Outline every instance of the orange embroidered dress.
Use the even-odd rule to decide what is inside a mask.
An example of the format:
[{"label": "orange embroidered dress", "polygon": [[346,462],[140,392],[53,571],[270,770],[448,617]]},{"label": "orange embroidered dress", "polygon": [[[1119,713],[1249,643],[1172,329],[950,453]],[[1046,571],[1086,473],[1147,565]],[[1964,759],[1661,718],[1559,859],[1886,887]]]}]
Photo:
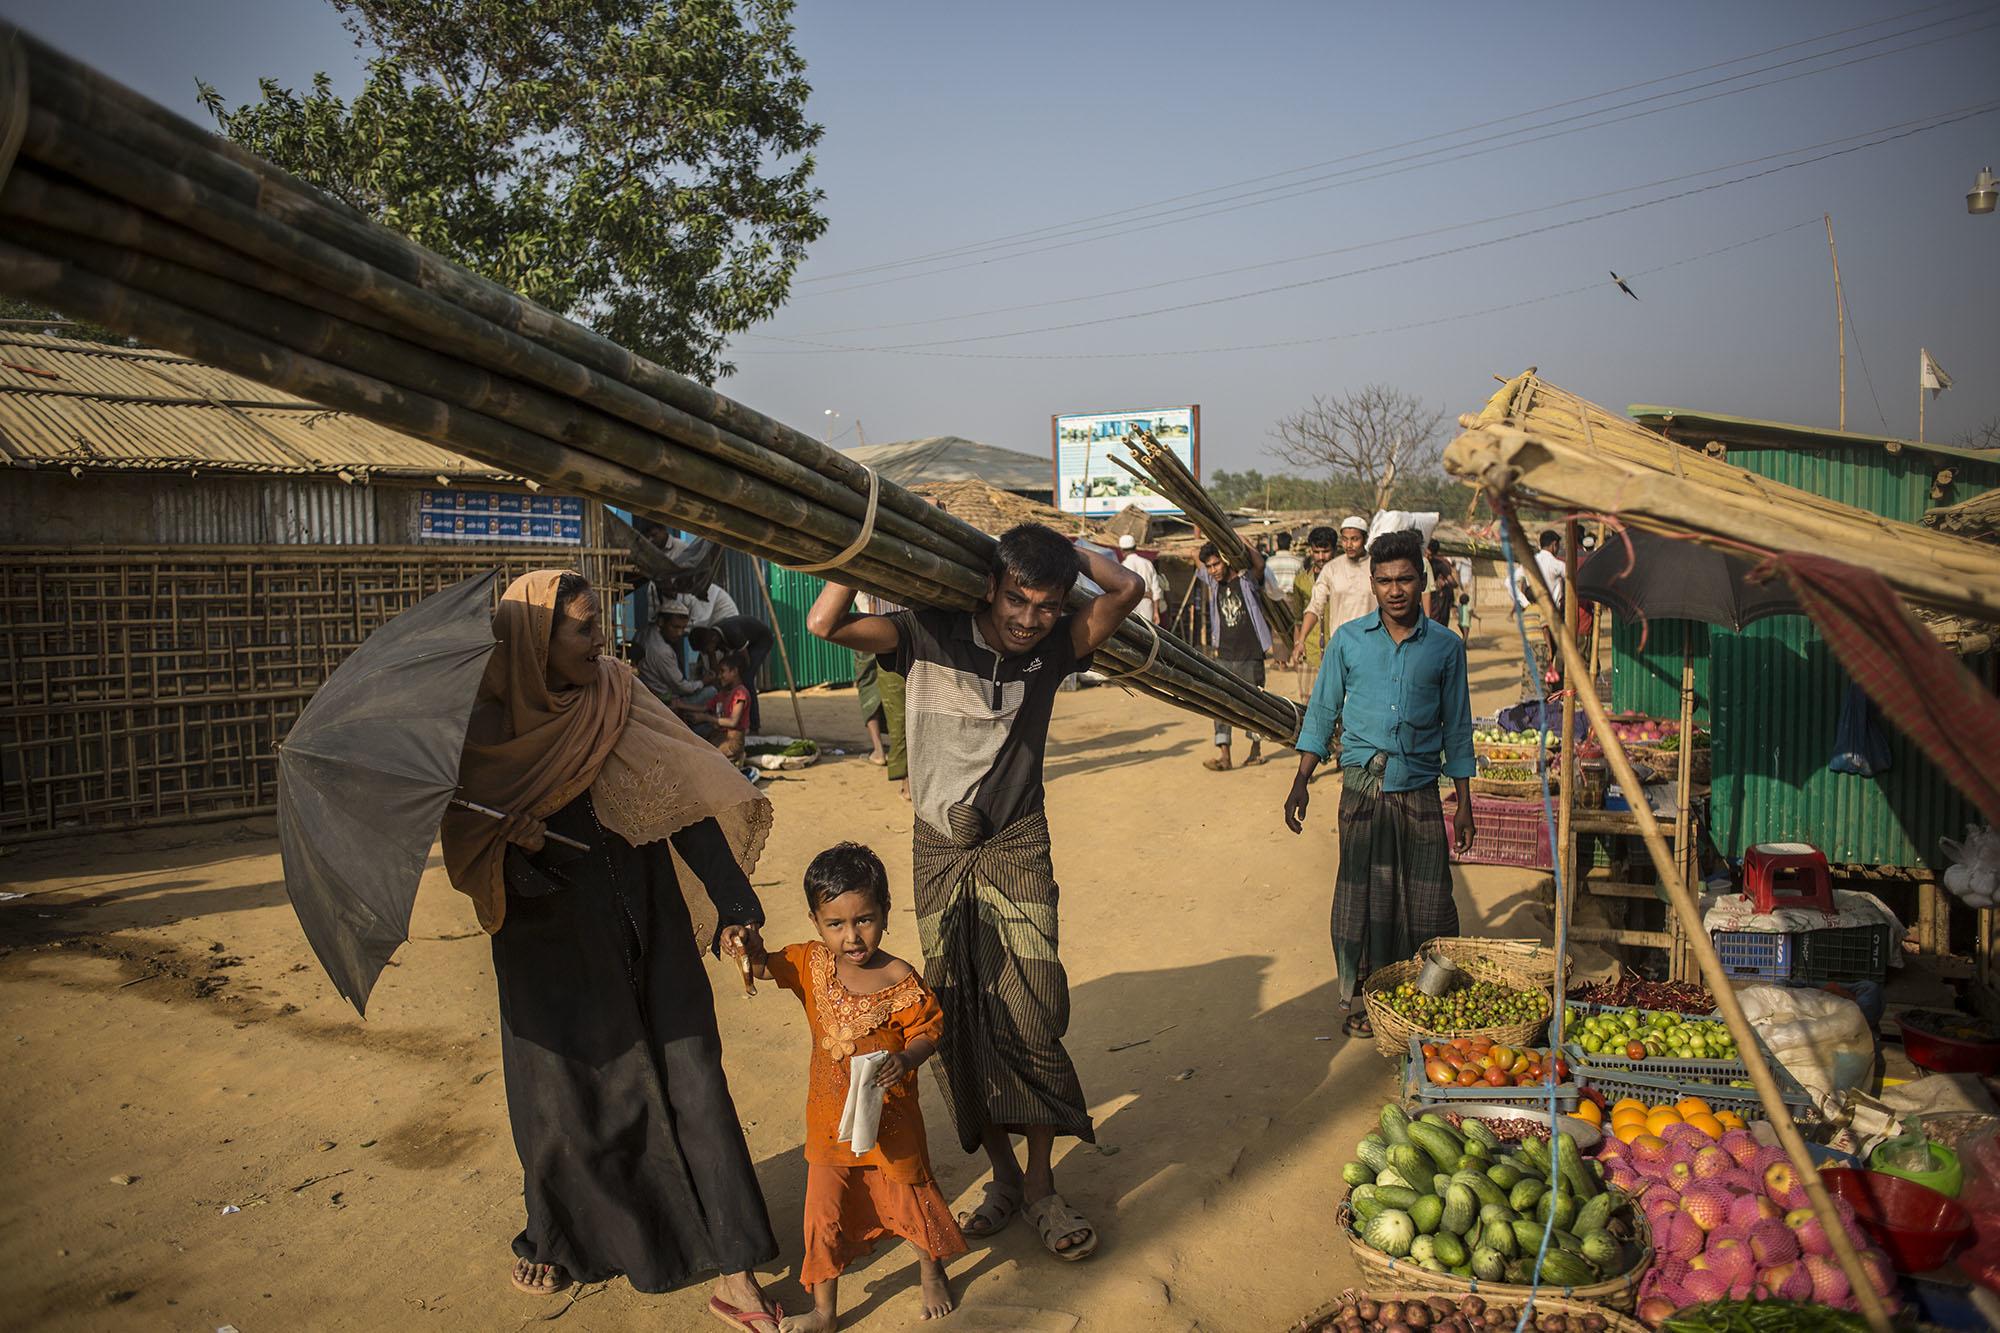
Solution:
[{"label": "orange embroidered dress", "polygon": [[804,1153],[808,1168],[805,1214],[805,1257],[800,1280],[809,1287],[839,1276],[848,1264],[868,1253],[879,1238],[898,1235],[937,1260],[965,1252],[965,1242],[932,1175],[915,1077],[908,1074],[886,1091],[876,1146],[860,1156],[836,1136],[848,1093],[850,1057],[879,1050],[900,1051],[923,1037],[936,1042],[943,1020],[939,1003],[916,974],[874,993],[857,995],[840,982],[832,950],[816,941],[789,946],[767,959],[773,981],[800,996],[812,1036]]}]

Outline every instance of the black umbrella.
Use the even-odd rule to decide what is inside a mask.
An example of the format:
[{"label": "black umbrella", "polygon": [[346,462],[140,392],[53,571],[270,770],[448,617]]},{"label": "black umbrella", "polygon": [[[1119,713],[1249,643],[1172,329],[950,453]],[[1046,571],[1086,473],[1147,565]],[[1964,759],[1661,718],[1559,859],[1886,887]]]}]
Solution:
[{"label": "black umbrella", "polygon": [[487,657],[495,646],[491,625],[494,570],[434,593],[375,631],[317,690],[280,747],[277,811],[286,889],[307,937],[340,994],[364,1013],[367,996],[390,956],[406,940],[415,895],[446,806],[456,798],[460,755]]},{"label": "black umbrella", "polygon": [[1740,559],[1689,540],[1680,540],[1629,527],[1630,554],[1615,532],[1577,569],[1576,593],[1587,600],[1605,606],[1626,619],[1690,619],[1736,630],[1769,616],[1805,613],[1785,580],[1750,583],[1751,565]]}]

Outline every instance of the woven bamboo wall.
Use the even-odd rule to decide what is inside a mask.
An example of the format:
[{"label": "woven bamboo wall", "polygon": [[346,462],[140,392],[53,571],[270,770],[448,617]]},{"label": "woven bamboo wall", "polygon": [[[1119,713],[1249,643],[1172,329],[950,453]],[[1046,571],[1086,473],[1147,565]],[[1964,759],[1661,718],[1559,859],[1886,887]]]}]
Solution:
[{"label": "woven bamboo wall", "polygon": [[533,568],[573,563],[601,588],[623,583],[625,552],[601,547],[179,547],[115,550],[0,548],[0,843],[85,831],[131,828],[267,811],[275,801],[276,745],[319,684],[369,632],[431,591],[501,565],[509,578]]}]

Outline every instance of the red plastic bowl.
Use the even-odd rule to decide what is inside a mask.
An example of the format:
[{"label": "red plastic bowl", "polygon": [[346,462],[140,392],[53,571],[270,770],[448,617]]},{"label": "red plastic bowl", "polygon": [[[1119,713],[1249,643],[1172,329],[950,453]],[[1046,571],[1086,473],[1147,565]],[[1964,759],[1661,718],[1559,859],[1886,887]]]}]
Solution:
[{"label": "red plastic bowl", "polygon": [[1864,1230],[1889,1257],[1896,1271],[1908,1274],[1926,1272],[1941,1266],[1971,1237],[1970,1216],[1961,1205],[1935,1190],[1900,1177],[1848,1168],[1827,1168],[1820,1173],[1829,1192],[1845,1200],[1855,1209]]},{"label": "red plastic bowl", "polygon": [[1913,1063],[1932,1072],[1947,1073],[1968,1072],[1990,1075],[2000,1071],[2000,1041],[1986,1041],[1955,1038],[1934,1032],[1912,1023],[1906,1018],[1901,1023],[1905,1051]]}]

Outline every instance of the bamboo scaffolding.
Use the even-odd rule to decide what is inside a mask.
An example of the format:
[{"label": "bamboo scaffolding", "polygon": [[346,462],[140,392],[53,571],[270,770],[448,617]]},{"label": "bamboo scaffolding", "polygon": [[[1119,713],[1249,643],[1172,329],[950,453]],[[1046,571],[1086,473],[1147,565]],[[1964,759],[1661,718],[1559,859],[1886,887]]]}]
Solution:
[{"label": "bamboo scaffolding", "polygon": [[[0,25],[17,97],[0,111],[0,144],[18,134],[20,151],[0,190],[0,288],[387,425],[550,486],[631,508],[753,555],[793,566],[824,563],[867,536],[838,579],[899,602],[970,608],[983,596],[994,543],[984,534],[886,481],[871,511],[869,471],[814,439],[648,361],[388,232],[243,150],[216,138],[44,45]],[[1234,680],[1181,640],[1129,619],[1100,653],[1110,668],[1125,674],[1123,683],[1174,704],[1282,739],[1296,735],[1300,710],[1290,701]]]},{"label": "bamboo scaffolding", "polygon": [[[1632,804],[1642,838],[1706,986],[1716,998],[1718,1011],[1738,1046],[1752,1084],[1781,1145],[1835,1251],[1835,1255],[1869,1323],[1876,1333],[1889,1333],[1891,1323],[1788,1109],[1749,1021],[1702,922],[1700,906],[1649,804],[1641,798]],[[1636,793],[1644,789],[1594,688],[1571,693],[1583,706],[1613,776],[1623,790]],[[1540,569],[1530,559],[1521,565],[1530,591],[1547,624],[1555,626],[1557,642],[1570,680],[1579,681],[1588,668],[1577,642],[1574,625],[1560,616]],[[1487,486],[1487,494],[1518,552],[1532,550],[1506,489]]]},{"label": "bamboo scaffolding", "polygon": [[[1231,569],[1247,572],[1252,568],[1251,551],[1224,512],[1181,460],[1150,432],[1141,430],[1125,440],[1137,468],[1114,456],[1111,461],[1141,481],[1149,481],[1156,490],[1184,511],[1209,540],[1215,543]],[[1272,629],[1290,641],[1298,626],[1288,601],[1268,595],[1260,581],[1259,593],[1267,620]]]}]

